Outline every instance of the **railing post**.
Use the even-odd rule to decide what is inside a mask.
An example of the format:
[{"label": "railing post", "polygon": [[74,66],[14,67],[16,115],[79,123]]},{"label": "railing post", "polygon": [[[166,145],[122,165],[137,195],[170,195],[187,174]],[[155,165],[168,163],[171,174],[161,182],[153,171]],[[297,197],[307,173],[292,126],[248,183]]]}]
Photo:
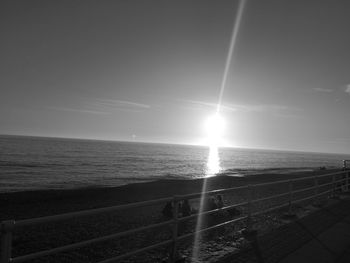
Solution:
[{"label": "railing post", "polygon": [[332,175],[332,188],[333,186],[332,193],[332,197],[335,198],[336,198],[336,180],[335,175]]},{"label": "railing post", "polygon": [[318,183],[318,178],[316,175],[314,178],[314,196],[315,194],[314,200],[314,204],[318,205],[317,200],[318,202],[318,186],[319,188]]},{"label": "railing post", "polygon": [[348,193],[349,190],[349,172],[346,172],[346,188],[345,188]]},{"label": "railing post", "polygon": [[173,238],[173,244],[171,253],[170,257],[170,261],[171,263],[175,263],[177,259],[178,254],[177,249],[178,228],[178,212],[179,200],[177,196],[174,196],[173,201],[174,205],[173,210],[173,222],[174,220],[173,227],[173,234],[172,232]]},{"label": "railing post", "polygon": [[15,222],[14,220],[9,220],[1,222],[1,254],[0,263],[9,263],[11,259],[12,245],[12,232]]},{"label": "railing post", "polygon": [[288,185],[288,191],[289,195],[288,200],[289,198],[288,203],[289,203],[288,212],[283,214],[283,218],[289,220],[295,219],[296,218],[296,214],[292,212],[293,196],[293,180],[289,180]]},{"label": "railing post", "polygon": [[288,214],[290,215],[294,214],[292,213],[292,209],[293,193],[293,180],[289,180],[288,189],[289,187],[289,205]]},{"label": "railing post", "polygon": [[247,230],[250,231],[252,230],[252,200],[253,198],[252,187],[249,183],[247,190],[248,190],[248,201],[247,214],[248,212],[247,219]]},{"label": "railing post", "polygon": [[253,189],[251,185],[249,184],[247,189],[248,191],[248,206],[247,211],[248,209],[247,222],[247,229],[242,233],[245,239],[246,239],[250,242],[253,249],[257,257],[258,261],[259,262],[263,262],[263,260],[260,249],[257,239],[257,230],[253,230],[252,214],[253,214],[252,208],[253,196]]}]

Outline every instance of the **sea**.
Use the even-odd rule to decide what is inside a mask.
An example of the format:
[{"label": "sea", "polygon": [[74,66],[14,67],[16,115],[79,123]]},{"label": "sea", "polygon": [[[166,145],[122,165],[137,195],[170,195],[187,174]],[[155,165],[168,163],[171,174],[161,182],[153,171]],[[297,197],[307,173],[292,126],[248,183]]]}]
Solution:
[{"label": "sea", "polygon": [[[89,187],[109,187],[160,180],[194,179],[208,176],[208,169],[209,147],[199,146],[131,142],[105,141],[76,139],[14,136],[0,135],[0,192],[11,192],[50,189],[69,189]],[[350,155],[266,150],[234,148],[218,148],[218,157],[220,170],[217,175],[224,174],[232,176],[244,176],[250,174],[262,174],[268,172],[284,173],[294,171],[318,169],[322,167],[331,168],[342,168],[342,159],[350,159]]]}]

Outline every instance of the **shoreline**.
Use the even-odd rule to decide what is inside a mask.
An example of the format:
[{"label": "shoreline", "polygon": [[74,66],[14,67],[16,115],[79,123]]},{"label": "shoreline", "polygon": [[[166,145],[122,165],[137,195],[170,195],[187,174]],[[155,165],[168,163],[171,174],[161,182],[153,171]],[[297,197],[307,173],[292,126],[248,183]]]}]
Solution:
[{"label": "shoreline", "polygon": [[[317,172],[323,167],[274,167],[272,168],[256,168],[248,169],[244,168],[228,169],[222,171],[215,176],[191,178],[190,177],[186,178],[182,177],[176,178],[175,177],[171,178],[171,177],[164,179],[154,179],[130,178],[130,182],[128,182],[118,185],[113,184],[109,185],[105,184],[78,185],[70,187],[57,187],[48,188],[40,187],[29,189],[31,188],[22,188],[12,189],[5,186],[4,185],[4,189],[0,189],[0,196],[3,195],[21,193],[43,192],[52,191],[82,191],[92,189],[101,189],[99,188],[108,189],[112,188],[117,189],[123,187],[127,187],[133,185],[154,183],[167,182],[173,182],[203,180],[208,178],[228,176],[234,178],[246,178],[252,176],[263,176],[277,174],[289,176],[293,174],[306,173],[313,172]],[[332,166],[326,167],[324,166],[323,168],[328,171],[338,170],[342,168],[339,167]]]}]

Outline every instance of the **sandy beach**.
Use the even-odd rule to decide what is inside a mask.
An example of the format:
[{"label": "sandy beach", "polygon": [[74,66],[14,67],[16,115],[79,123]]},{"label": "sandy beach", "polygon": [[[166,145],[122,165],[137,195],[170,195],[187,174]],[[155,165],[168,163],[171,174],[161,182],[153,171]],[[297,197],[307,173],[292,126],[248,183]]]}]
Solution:
[{"label": "sandy beach", "polygon": [[[13,219],[17,220],[95,208],[111,206],[172,196],[200,192],[202,189],[203,179],[195,180],[163,180],[146,183],[142,183],[110,188],[89,188],[70,190],[57,190],[4,193],[0,194],[1,220]],[[103,214],[38,226],[28,227],[15,233],[13,255],[16,256],[54,247],[133,228],[140,226],[163,221],[164,219],[161,212],[163,206],[158,205],[134,210]],[[131,237],[127,237],[114,241],[106,242],[93,246],[61,254],[54,258],[50,258],[50,262],[70,262],[73,256],[74,261],[91,262],[115,255],[130,248],[147,245],[147,236],[151,234],[154,241],[164,240],[172,236],[169,227],[154,233],[142,233]],[[249,184],[253,184],[323,174],[338,171],[334,170],[318,170],[285,174],[273,173],[236,177],[225,175],[214,177],[207,179],[207,190],[221,189]],[[225,204],[235,204],[245,199],[245,193],[237,192],[224,196]],[[278,185],[256,191],[256,196],[264,196],[285,191],[283,187]],[[163,252],[147,255],[155,260],[162,261],[161,253],[166,253],[166,248]],[[195,207],[197,200],[191,200],[191,204]],[[44,258],[35,262],[43,262],[48,259]],[[191,232],[192,228],[185,231]],[[145,262],[150,261],[149,257]],[[264,228],[263,223],[260,227]]]}]

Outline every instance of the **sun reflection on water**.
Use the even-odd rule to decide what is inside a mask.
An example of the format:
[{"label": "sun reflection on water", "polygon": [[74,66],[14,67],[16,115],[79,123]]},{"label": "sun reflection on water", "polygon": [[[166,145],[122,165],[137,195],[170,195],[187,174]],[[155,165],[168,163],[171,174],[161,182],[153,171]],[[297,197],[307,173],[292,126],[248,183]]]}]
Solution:
[{"label": "sun reflection on water", "polygon": [[216,146],[210,146],[209,148],[209,152],[206,170],[206,177],[213,176],[219,173],[221,169],[220,164],[220,160],[219,156],[218,147]]}]

